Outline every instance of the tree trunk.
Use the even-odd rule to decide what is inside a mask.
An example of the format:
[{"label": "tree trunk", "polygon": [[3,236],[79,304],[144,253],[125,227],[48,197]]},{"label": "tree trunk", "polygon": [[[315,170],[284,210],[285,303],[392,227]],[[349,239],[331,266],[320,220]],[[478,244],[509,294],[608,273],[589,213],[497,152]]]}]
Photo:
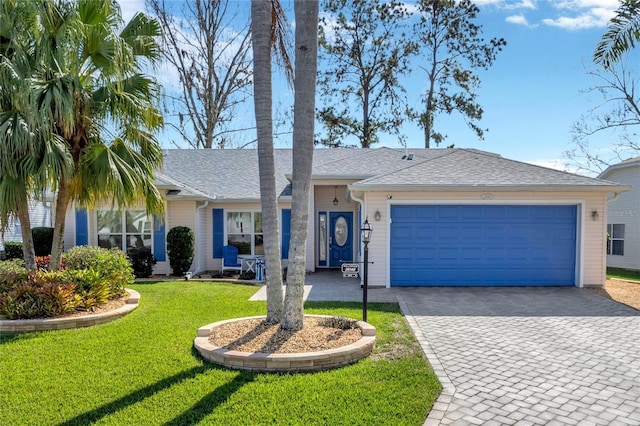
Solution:
[{"label": "tree trunk", "polygon": [[282,319],[283,305],[280,242],[275,175],[273,140],[272,105],[271,61],[271,14],[272,8],[270,0],[253,0],[251,4],[251,24],[254,66],[254,101],[257,135],[259,174],[266,269],[267,303],[267,321],[279,323]]},{"label": "tree trunk", "polygon": [[293,167],[292,220],[286,295],[284,304],[285,312],[282,328],[290,330],[300,330],[303,326],[303,295],[305,275],[307,232],[309,216],[309,203],[314,141],[315,97],[317,68],[318,18],[318,0],[294,0],[294,7],[296,24],[295,37],[295,56],[293,150]]},{"label": "tree trunk", "polygon": [[18,203],[16,207],[16,213],[20,223],[22,235],[22,240],[23,256],[25,267],[28,271],[36,269],[35,255],[28,206],[28,201],[26,197]]},{"label": "tree trunk", "polygon": [[59,183],[55,211],[54,231],[51,258],[49,268],[50,271],[54,271],[60,269],[61,265],[62,255],[64,247],[63,242],[66,214],[70,200],[69,192],[70,188],[70,182],[62,176]]}]

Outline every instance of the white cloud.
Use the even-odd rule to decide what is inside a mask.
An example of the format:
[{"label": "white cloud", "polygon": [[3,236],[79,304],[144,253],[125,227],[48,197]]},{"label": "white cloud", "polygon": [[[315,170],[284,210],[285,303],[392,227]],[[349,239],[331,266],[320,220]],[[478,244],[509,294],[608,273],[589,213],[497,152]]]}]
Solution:
[{"label": "white cloud", "polygon": [[512,15],[505,18],[505,21],[508,23],[525,26],[525,27],[529,27],[531,26],[528,21],[526,17],[524,15],[520,14],[521,15]]},{"label": "white cloud", "polygon": [[576,173],[575,167],[570,167],[564,159],[542,159],[538,160],[530,161],[528,163],[539,166],[553,169],[572,173]]},{"label": "white cloud", "polygon": [[570,30],[578,30],[599,27],[604,27],[608,24],[608,19],[603,18],[602,15],[598,16],[590,13],[583,13],[583,14],[573,17],[562,16],[555,19],[548,18],[541,20],[545,25],[562,28]]},{"label": "white cloud", "polygon": [[619,5],[619,0],[564,0],[566,1],[551,2],[554,7],[558,9],[571,9],[576,10],[594,8],[602,8],[610,10],[615,10]]},{"label": "white cloud", "polygon": [[560,2],[552,3],[557,10],[561,10],[564,15],[559,17],[543,19],[543,23],[547,25],[572,30],[577,30],[598,27],[605,27],[613,16],[615,16],[615,11],[619,5],[618,0],[567,0]]},{"label": "white cloud", "polygon": [[500,9],[510,10],[523,9],[537,9],[536,0],[522,0],[518,1],[506,0],[473,0],[473,3],[478,6],[482,6],[491,5],[496,7]]}]

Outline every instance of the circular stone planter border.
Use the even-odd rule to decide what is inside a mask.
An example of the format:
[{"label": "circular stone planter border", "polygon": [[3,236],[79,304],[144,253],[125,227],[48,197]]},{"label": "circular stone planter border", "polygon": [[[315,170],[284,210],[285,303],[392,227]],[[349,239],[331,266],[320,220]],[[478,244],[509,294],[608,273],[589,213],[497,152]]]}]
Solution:
[{"label": "circular stone planter border", "polygon": [[[251,319],[264,319],[266,316],[256,316],[220,321],[199,328],[197,336],[194,341],[194,346],[205,359],[212,362],[229,368],[252,371],[269,372],[315,371],[332,369],[353,363],[369,355],[374,347],[376,329],[364,321],[357,321],[357,326],[362,330],[362,337],[357,341],[349,345],[321,351],[298,353],[275,353],[271,354],[259,352],[251,353],[225,349],[214,345],[209,342],[209,337],[213,329],[227,323]],[[319,315],[305,315],[305,317],[335,318],[335,316]]]},{"label": "circular stone planter border", "polygon": [[126,315],[138,307],[140,296],[139,292],[129,289],[125,289],[129,295],[125,305],[109,311],[99,313],[73,317],[56,318],[36,319],[10,320],[0,320],[0,334],[50,330],[70,329],[90,326],[109,322],[122,317]]}]

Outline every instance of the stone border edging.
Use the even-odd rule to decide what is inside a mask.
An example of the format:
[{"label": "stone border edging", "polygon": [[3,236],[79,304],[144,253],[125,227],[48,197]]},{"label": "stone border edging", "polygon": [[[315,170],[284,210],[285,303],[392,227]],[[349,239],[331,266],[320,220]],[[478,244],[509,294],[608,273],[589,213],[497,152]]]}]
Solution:
[{"label": "stone border edging", "polygon": [[[362,336],[358,341],[346,346],[315,352],[271,354],[257,352],[253,353],[230,350],[218,347],[209,342],[209,336],[214,328],[230,322],[240,321],[249,319],[266,318],[265,316],[254,316],[221,321],[203,326],[198,329],[197,336],[194,340],[194,346],[206,360],[229,368],[259,372],[277,372],[316,371],[332,369],[353,363],[369,355],[375,345],[375,327],[363,321],[357,321],[357,326],[362,330]],[[304,315],[308,317],[335,318],[335,316],[321,315]]]},{"label": "stone border edging", "polygon": [[125,305],[113,310],[94,314],[90,314],[82,316],[59,318],[32,319],[12,320],[0,320],[0,334],[17,333],[36,331],[54,330],[69,329],[85,327],[109,322],[119,318],[123,317],[138,307],[140,298],[140,294],[136,291],[131,289],[125,289],[129,295]]}]

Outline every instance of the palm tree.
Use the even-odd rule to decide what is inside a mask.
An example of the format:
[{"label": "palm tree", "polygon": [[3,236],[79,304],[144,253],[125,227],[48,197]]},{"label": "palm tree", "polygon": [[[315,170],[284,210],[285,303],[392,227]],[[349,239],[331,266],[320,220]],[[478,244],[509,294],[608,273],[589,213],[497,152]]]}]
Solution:
[{"label": "palm tree", "polygon": [[65,171],[70,165],[70,161],[62,141],[47,129],[33,104],[29,83],[31,75],[36,63],[34,52],[34,38],[21,37],[26,34],[37,35],[39,30],[34,19],[36,3],[8,0],[0,3],[0,215],[1,232],[5,232],[9,219],[13,216],[19,219],[22,232],[25,267],[29,270],[36,269],[34,248],[31,231],[29,212],[29,202],[33,195],[41,193],[50,188],[56,189],[53,177]]},{"label": "palm tree", "polygon": [[294,0],[294,9],[296,21],[295,40],[294,116],[293,135],[292,208],[291,241],[290,245],[284,318],[281,328],[292,330],[299,330],[303,328],[303,294],[305,274],[307,232],[309,214],[309,203],[314,140],[315,98],[317,67],[318,35],[318,12],[319,6],[317,0]]},{"label": "palm tree", "polygon": [[71,169],[60,168],[56,177],[57,198],[55,211],[54,236],[50,268],[59,268],[62,253],[65,215],[72,201],[90,206],[98,202],[108,200],[121,207],[134,204],[144,198],[148,213],[158,213],[164,210],[163,199],[153,184],[153,170],[162,163],[162,152],[153,134],[164,124],[157,106],[159,91],[155,81],[142,74],[141,69],[146,60],[152,63],[160,54],[156,38],[160,36],[159,23],[139,13],[118,32],[122,22],[119,6],[115,0],[82,0],[75,2],[60,0],[43,0],[38,6],[37,21],[43,29],[33,41],[36,62],[31,74],[29,91],[34,100],[31,106],[41,112],[41,120],[49,126],[49,132],[63,140],[66,150],[72,161]]},{"label": "palm tree", "polygon": [[278,223],[278,216],[273,141],[272,107],[271,52],[273,44],[272,19],[274,15],[274,6],[271,0],[253,0],[251,4],[251,30],[253,54],[254,101],[257,135],[261,201],[263,224],[266,266],[268,271],[274,271],[266,275],[267,298],[267,321],[277,323],[281,322],[283,309],[282,275],[277,271],[281,271],[281,262]]},{"label": "palm tree", "polygon": [[622,0],[616,14],[610,21],[608,26],[608,30],[603,36],[594,53],[594,62],[608,69],[613,63],[618,62],[622,55],[627,51],[634,48],[636,42],[640,41],[640,0]]}]

